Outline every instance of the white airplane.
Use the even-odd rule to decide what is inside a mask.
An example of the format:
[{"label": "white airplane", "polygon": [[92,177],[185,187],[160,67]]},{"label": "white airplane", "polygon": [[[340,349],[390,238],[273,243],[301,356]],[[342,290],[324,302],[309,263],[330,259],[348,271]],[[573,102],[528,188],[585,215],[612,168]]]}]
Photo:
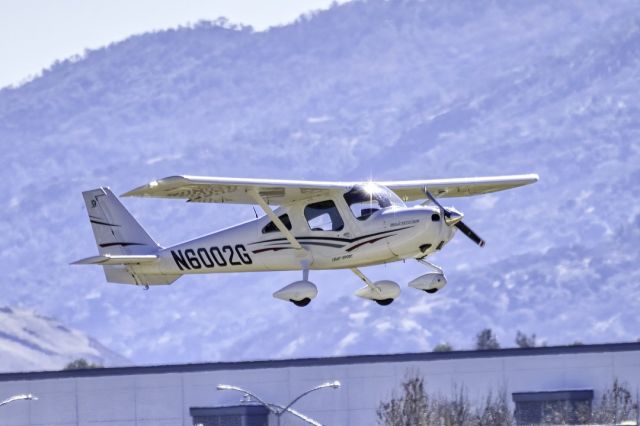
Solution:
[{"label": "white airplane", "polygon": [[[432,270],[411,281],[408,286],[431,293],[438,292],[447,282],[442,269],[426,261],[426,257],[443,248],[459,230],[482,248],[485,242],[462,221],[463,214],[452,207],[443,207],[435,197],[456,197],[484,194],[534,183],[539,179],[535,174],[510,176],[383,182],[328,182],[173,176],[154,181],[122,195],[129,196],[185,199],[190,202],[249,204],[260,206],[266,215],[201,237],[166,248],[159,246],[125,208],[106,186],[83,193],[99,254],[73,263],[103,265],[107,281],[146,286],[172,283],[182,275],[211,273],[302,270],[302,279],[274,292],[273,297],[291,302],[298,306],[306,306],[317,294],[317,288],[309,279],[309,270],[336,269],[351,269],[366,285],[356,292],[357,296],[375,301],[381,305],[387,305],[400,295],[400,285],[388,280],[373,282],[360,271],[360,267],[414,258]],[[421,204],[409,208],[404,202],[424,200]]]}]

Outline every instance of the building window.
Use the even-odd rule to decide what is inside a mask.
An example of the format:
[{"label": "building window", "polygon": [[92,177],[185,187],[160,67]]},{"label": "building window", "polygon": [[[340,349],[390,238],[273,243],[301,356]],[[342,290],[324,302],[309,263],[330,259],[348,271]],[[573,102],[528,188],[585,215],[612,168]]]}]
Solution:
[{"label": "building window", "polygon": [[268,426],[268,418],[269,410],[262,406],[252,405],[243,405],[241,406],[217,407],[191,407],[190,411],[193,421],[193,426]]},{"label": "building window", "polygon": [[589,423],[591,415],[591,406],[593,398],[593,390],[569,390],[567,391],[535,392],[512,393],[512,397],[516,407],[515,412],[516,424],[521,425],[544,424],[585,424]]}]

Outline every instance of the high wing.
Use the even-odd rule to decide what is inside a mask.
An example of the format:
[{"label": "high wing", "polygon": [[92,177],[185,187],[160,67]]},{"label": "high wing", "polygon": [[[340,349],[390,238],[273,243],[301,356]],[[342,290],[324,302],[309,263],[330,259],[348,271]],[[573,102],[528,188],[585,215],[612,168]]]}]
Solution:
[{"label": "high wing", "polygon": [[439,198],[471,196],[485,194],[509,189],[530,184],[537,182],[539,178],[537,174],[520,175],[464,178],[440,179],[404,181],[396,181],[376,182],[379,184],[387,187],[393,191],[405,201],[411,201],[425,198],[425,188],[435,196]]},{"label": "high wing", "polygon": [[121,195],[126,196],[152,197],[185,199],[190,202],[231,203],[240,204],[256,204],[255,198],[251,191],[255,191],[270,205],[281,205],[318,196],[331,194],[336,191],[343,193],[351,187],[354,183],[306,181],[232,178],[192,176],[171,176],[146,184]]},{"label": "high wing", "polygon": [[[318,196],[330,195],[336,192],[343,193],[360,182],[335,182],[256,179],[209,177],[194,176],[172,176],[150,182],[121,195],[129,196],[184,199],[190,202],[249,204],[256,204],[256,192],[268,205],[281,205]],[[483,194],[517,187],[537,182],[538,176],[534,174],[526,175],[403,181],[385,181],[376,183],[388,187],[406,201],[425,199],[425,188],[437,197],[457,197]]]}]

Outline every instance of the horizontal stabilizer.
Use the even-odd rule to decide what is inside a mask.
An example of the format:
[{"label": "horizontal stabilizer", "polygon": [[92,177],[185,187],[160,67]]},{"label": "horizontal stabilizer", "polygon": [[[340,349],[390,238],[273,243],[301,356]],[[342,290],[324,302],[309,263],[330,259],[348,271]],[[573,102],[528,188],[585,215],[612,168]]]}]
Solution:
[{"label": "horizontal stabilizer", "polygon": [[83,264],[96,265],[116,265],[137,264],[153,262],[158,259],[158,255],[115,255],[105,254],[103,255],[93,256],[73,262],[72,265],[79,265]]}]

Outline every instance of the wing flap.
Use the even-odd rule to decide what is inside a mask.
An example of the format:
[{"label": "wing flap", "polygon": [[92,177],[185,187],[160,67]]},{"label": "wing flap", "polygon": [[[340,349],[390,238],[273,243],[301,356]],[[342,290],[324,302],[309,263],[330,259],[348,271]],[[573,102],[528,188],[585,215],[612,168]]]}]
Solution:
[{"label": "wing flap", "polygon": [[137,264],[153,262],[158,259],[158,255],[115,255],[105,254],[103,255],[93,256],[73,262],[72,265],[110,265]]},{"label": "wing flap", "polygon": [[537,174],[483,177],[443,179],[379,182],[379,184],[387,187],[393,191],[405,201],[412,201],[426,198],[423,189],[425,188],[438,198],[471,196],[485,194],[514,188],[538,182],[539,178]]}]

